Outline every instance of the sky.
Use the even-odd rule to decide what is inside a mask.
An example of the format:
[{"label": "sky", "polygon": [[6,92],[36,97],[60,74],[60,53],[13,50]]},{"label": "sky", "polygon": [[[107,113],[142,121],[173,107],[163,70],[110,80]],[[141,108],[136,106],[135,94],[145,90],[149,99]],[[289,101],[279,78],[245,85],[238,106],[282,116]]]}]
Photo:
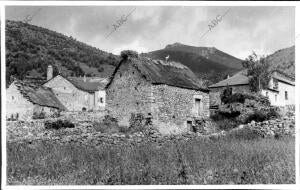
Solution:
[{"label": "sky", "polygon": [[92,6],[81,7],[83,6],[47,6],[42,7],[32,6],[6,6],[6,19],[23,21],[26,18],[30,18],[30,24],[47,28],[72,37],[87,44],[98,48],[102,50],[116,54],[125,49],[131,49],[140,52],[147,52],[162,49],[167,45],[177,42],[188,45],[196,46],[213,47],[239,58],[244,59],[254,51],[259,55],[267,55],[283,48],[289,47],[295,44],[295,7],[257,7],[253,6],[241,7],[228,7],[220,6],[216,7],[190,6]]}]

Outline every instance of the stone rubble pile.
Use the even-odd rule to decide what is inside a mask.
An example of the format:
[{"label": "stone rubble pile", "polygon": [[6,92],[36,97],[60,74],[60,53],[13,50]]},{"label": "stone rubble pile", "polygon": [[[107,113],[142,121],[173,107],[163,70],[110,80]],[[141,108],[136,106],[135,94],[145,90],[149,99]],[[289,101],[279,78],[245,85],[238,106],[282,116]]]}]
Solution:
[{"label": "stone rubble pile", "polygon": [[291,118],[284,117],[286,118],[280,119],[270,120],[261,122],[257,122],[253,121],[252,122],[245,125],[240,125],[239,128],[249,127],[256,131],[264,137],[276,136],[289,135],[294,135],[295,133],[295,118],[293,117],[289,117]]}]

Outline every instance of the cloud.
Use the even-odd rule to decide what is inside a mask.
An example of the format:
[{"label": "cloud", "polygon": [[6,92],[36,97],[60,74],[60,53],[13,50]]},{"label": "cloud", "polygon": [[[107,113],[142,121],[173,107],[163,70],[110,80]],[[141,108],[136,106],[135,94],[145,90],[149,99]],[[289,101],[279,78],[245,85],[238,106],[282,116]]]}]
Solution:
[{"label": "cloud", "polygon": [[[209,7],[177,6],[95,6],[75,7],[76,6],[54,7],[15,6],[6,8],[6,18],[14,20],[20,20],[24,19],[26,15],[34,13],[39,7],[41,10],[33,19],[31,23],[40,26],[71,36],[79,40],[103,50],[114,53],[118,53],[124,48],[131,48],[138,51],[151,51],[163,48],[168,44],[178,42],[190,45],[215,47],[232,55],[241,58],[246,58],[253,50],[260,54],[269,54],[279,49],[294,45],[295,37],[295,7],[289,7]],[[135,10],[121,26],[106,39],[105,38],[113,29],[113,25],[116,24],[121,17],[131,12],[135,8]],[[229,9],[229,11],[215,27],[202,38],[201,35],[208,30],[208,26],[217,16],[225,13]]]}]

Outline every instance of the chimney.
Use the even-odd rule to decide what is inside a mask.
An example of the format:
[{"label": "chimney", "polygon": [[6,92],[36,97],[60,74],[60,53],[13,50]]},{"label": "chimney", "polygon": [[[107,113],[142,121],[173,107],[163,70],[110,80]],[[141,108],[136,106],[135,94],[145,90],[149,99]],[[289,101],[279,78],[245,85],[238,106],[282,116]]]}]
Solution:
[{"label": "chimney", "polygon": [[86,75],[84,75],[83,80],[85,83],[86,81]]},{"label": "chimney", "polygon": [[53,69],[52,65],[49,65],[47,69],[47,81],[53,78]]},{"label": "chimney", "polygon": [[227,79],[231,78],[230,77],[230,75],[227,75]]}]

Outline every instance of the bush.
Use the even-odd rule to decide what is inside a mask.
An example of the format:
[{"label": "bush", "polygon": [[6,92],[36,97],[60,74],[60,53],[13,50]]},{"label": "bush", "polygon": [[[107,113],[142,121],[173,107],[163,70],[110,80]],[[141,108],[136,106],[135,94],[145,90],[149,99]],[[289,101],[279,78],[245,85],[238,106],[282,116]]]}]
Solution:
[{"label": "bush", "polygon": [[275,119],[273,118],[278,118],[279,116],[278,108],[274,107],[270,107],[270,108],[255,109],[253,113],[248,115],[243,123],[250,123],[252,121],[261,122],[266,120]]},{"label": "bush", "polygon": [[56,111],[52,113],[54,114],[51,115],[52,118],[56,118],[60,117],[60,111]]},{"label": "bush", "polygon": [[43,112],[34,112],[32,118],[33,119],[45,119],[45,117],[46,113],[42,111]]},{"label": "bush", "polygon": [[235,118],[229,118],[225,115],[223,115],[217,112],[217,113],[211,116],[211,118],[217,125],[218,129],[228,131],[226,130],[230,130],[236,127],[240,124]]},{"label": "bush", "polygon": [[226,95],[221,96],[221,99],[224,104],[237,103],[245,103],[245,101],[246,99],[251,100],[253,100],[260,103],[264,105],[270,105],[269,99],[266,97],[259,94],[255,94],[239,93],[235,93],[230,95],[224,96]]},{"label": "bush", "polygon": [[[224,129],[231,128],[230,125],[236,123],[236,127],[239,124],[251,122],[253,120],[259,122],[266,120],[274,119],[279,117],[279,109],[270,105],[268,98],[261,95],[251,94],[236,93],[228,96],[223,96],[223,102],[227,103],[220,105],[219,109],[216,113],[212,118],[216,120],[216,117],[221,117],[216,121],[221,120],[225,120],[224,124],[221,123],[220,127]],[[225,123],[230,126],[226,127]],[[224,119],[228,119],[227,121]]]},{"label": "bush", "polygon": [[130,57],[137,58],[138,58],[138,53],[135,51],[129,50],[125,50],[121,52],[121,57],[126,60],[127,59]]},{"label": "bush", "polygon": [[116,118],[114,118],[109,115],[105,115],[103,121],[101,122],[94,122],[93,125],[94,129],[99,132],[104,133],[114,133],[119,132],[119,128],[118,123]]},{"label": "bush", "polygon": [[56,129],[69,128],[73,128],[76,126],[73,123],[67,120],[58,120],[53,122],[51,121],[46,121],[44,125],[45,127],[45,129],[54,129],[58,130]]}]

